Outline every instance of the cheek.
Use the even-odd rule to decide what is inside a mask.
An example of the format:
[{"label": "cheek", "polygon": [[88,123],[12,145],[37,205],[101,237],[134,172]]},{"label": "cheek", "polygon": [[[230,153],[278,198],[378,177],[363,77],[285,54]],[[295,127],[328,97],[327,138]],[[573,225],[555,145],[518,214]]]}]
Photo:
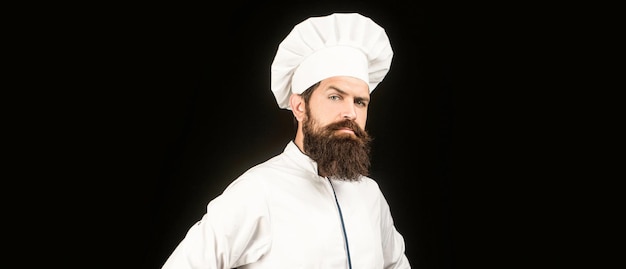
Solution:
[{"label": "cheek", "polygon": [[359,119],[355,122],[361,127],[361,129],[365,130],[366,124],[366,119]]},{"label": "cheek", "polygon": [[313,109],[310,110],[309,117],[310,117],[323,126],[329,123],[331,123],[337,121],[337,116],[338,118],[339,113],[333,110],[332,107],[326,107],[318,106]]},{"label": "cheek", "polygon": [[356,122],[363,128],[365,127],[367,120],[367,115],[368,117],[367,111],[365,111],[361,113],[357,116]]}]

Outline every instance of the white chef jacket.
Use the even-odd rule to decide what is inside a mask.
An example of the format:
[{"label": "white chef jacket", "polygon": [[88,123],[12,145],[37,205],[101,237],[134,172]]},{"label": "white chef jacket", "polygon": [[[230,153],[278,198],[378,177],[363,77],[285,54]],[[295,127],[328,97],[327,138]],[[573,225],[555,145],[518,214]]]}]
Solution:
[{"label": "white chef jacket", "polygon": [[[317,164],[305,154],[291,141],[286,146],[284,152],[248,170],[226,188],[223,193],[208,203],[207,210],[202,219],[193,225],[165,263],[162,269],[213,268],[225,269],[230,268],[290,268],[348,268],[348,258],[342,225],[343,218],[352,268],[356,269],[377,268],[411,268],[405,253],[404,239],[395,228],[388,204],[375,181],[365,176],[361,181],[353,182],[332,180],[332,186],[328,179],[317,174]],[[338,208],[334,193],[339,204]]]}]

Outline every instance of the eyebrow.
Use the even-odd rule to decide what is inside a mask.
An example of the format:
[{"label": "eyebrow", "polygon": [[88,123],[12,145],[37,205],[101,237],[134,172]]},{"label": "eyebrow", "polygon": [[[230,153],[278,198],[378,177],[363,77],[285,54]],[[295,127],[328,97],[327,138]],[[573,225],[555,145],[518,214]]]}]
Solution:
[{"label": "eyebrow", "polygon": [[[329,86],[327,90],[334,90],[344,95],[348,95],[348,93],[336,87],[331,85],[332,86]],[[355,96],[355,100],[362,101],[370,101],[370,99],[369,97],[359,96]]]}]

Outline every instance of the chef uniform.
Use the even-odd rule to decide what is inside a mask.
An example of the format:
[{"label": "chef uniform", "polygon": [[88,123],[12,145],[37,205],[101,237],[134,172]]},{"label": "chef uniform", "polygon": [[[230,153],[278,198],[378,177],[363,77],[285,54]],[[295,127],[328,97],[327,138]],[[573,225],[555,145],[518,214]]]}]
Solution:
[{"label": "chef uniform", "polygon": [[[203,218],[193,225],[165,263],[162,269],[221,268],[290,268],[353,268],[357,269],[410,268],[405,252],[404,239],[395,228],[389,206],[378,185],[373,179],[363,176],[357,181],[337,180],[319,176],[316,163],[299,149],[291,140],[282,153],[249,169],[229,185],[222,194],[210,201]],[[371,92],[382,79],[391,65],[392,52],[388,39],[383,29],[368,18],[356,13],[336,13],[328,16],[310,18],[297,25],[279,46],[272,68],[272,90],[280,107],[289,110],[288,98],[291,92],[300,93],[318,81],[334,75],[350,75],[368,82]]]}]

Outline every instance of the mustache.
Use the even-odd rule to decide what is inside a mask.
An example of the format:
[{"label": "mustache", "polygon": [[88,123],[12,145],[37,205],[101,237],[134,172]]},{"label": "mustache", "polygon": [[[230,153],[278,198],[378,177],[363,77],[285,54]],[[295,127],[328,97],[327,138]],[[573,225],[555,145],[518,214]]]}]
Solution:
[{"label": "mustache", "polygon": [[326,126],[326,129],[330,131],[335,131],[347,128],[351,129],[357,137],[364,137],[366,136],[366,132],[355,122],[351,120],[343,120],[345,121],[341,121],[330,124]]}]

